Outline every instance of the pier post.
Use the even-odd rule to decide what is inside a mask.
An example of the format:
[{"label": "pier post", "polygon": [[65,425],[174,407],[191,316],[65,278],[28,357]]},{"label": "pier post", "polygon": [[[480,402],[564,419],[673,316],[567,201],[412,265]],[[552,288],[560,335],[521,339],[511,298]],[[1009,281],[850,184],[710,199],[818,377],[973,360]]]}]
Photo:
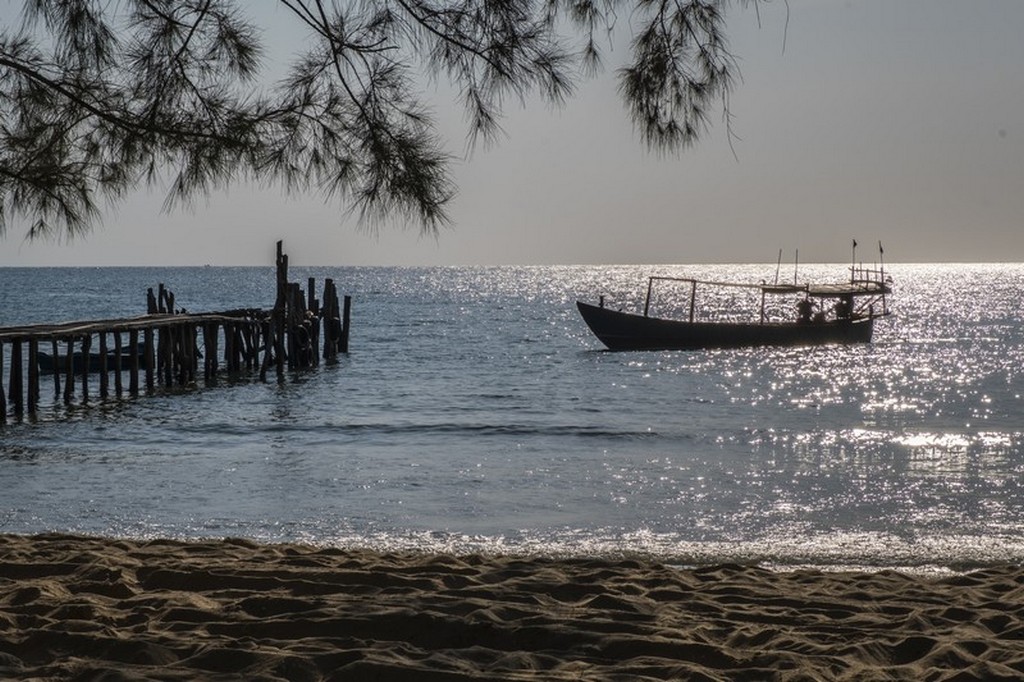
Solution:
[{"label": "pier post", "polygon": [[226,368],[229,374],[235,374],[239,369],[239,365],[238,360],[239,354],[236,346],[238,338],[236,331],[236,325],[233,323],[225,323],[224,328],[224,337],[225,341],[224,358]]},{"label": "pier post", "polygon": [[233,351],[231,366],[233,372],[240,372],[243,368],[246,358],[247,349],[246,345],[245,322],[237,322],[231,324],[231,340]]},{"label": "pier post", "polygon": [[219,342],[219,333],[220,325],[215,322],[211,324],[210,335],[210,351],[209,356],[211,377],[215,378],[219,370],[218,346]]},{"label": "pier post", "polygon": [[58,363],[59,355],[58,350],[59,352],[58,342],[56,338],[51,339],[51,349],[54,365],[52,370],[54,385],[54,400],[60,397],[61,393],[60,378],[60,368]]},{"label": "pier post", "polygon": [[36,414],[38,408],[39,396],[38,344],[38,340],[34,338],[29,340],[28,353],[28,412],[32,415]]},{"label": "pier post", "polygon": [[342,328],[340,348],[340,352],[347,354],[349,350],[350,313],[351,311],[351,295],[344,295],[344,305],[342,321]]},{"label": "pier post", "polygon": [[283,379],[286,359],[286,345],[285,322],[283,310],[275,312],[274,323],[276,373],[279,380]]},{"label": "pier post", "polygon": [[154,333],[153,329],[147,327],[144,331],[144,358],[145,364],[146,386],[147,392],[154,391],[155,381],[154,373],[155,369],[154,346]]},{"label": "pier post", "polygon": [[0,341],[0,424],[6,423],[7,417],[7,403],[3,388],[3,376],[4,358],[3,343]]},{"label": "pier post", "polygon": [[219,337],[221,326],[215,322],[210,324],[210,339],[209,337],[210,349],[208,359],[209,358],[211,378],[215,379],[219,370],[219,360],[218,356],[219,350]]},{"label": "pier post", "polygon": [[198,370],[198,361],[200,354],[198,351],[198,324],[187,324],[189,343],[188,351],[189,361],[189,383],[193,383],[196,379]]},{"label": "pier post", "polygon": [[295,323],[294,289],[291,284],[286,283],[283,319],[283,327],[285,335],[285,345],[287,360],[287,366],[289,370],[295,370],[297,363]]},{"label": "pier post", "polygon": [[262,328],[261,339],[261,343],[263,351],[263,357],[260,366],[260,371],[259,376],[261,381],[266,381],[267,370],[271,360],[271,328],[270,321],[264,320],[261,324]]},{"label": "pier post", "polygon": [[286,331],[287,319],[287,288],[288,256],[283,253],[283,242],[279,240],[276,244],[276,298],[272,318],[273,325],[272,330],[274,338],[274,350],[278,380],[282,379],[284,375],[287,347]]},{"label": "pier post", "polygon": [[320,319],[320,303],[315,296],[315,277],[309,277],[307,294],[308,298],[308,309],[311,314],[309,317],[309,351],[310,361],[314,367],[319,365],[320,353],[319,355]]},{"label": "pier post", "polygon": [[187,326],[189,343],[188,347],[189,369],[188,380],[190,384],[196,381],[198,366],[198,326],[195,324],[188,324]]},{"label": "pier post", "polygon": [[130,368],[129,389],[131,396],[137,396],[139,391],[140,356],[139,351],[139,333],[137,329],[132,329],[129,334],[130,354]]},{"label": "pier post", "polygon": [[106,399],[109,394],[109,376],[107,338],[107,332],[102,330],[99,334],[99,341],[100,365],[99,389],[101,399]]},{"label": "pier post", "polygon": [[250,320],[244,319],[237,324],[235,336],[238,347],[238,360],[239,370],[246,369],[251,370],[253,366],[252,357],[253,348],[252,333],[252,326]]},{"label": "pier post", "polygon": [[334,361],[337,356],[344,330],[340,314],[338,298],[333,279],[327,278],[325,281],[322,310],[322,315],[324,322],[324,335],[323,356],[325,360]]},{"label": "pier post", "polygon": [[24,410],[23,394],[22,389],[22,367],[23,363],[22,354],[21,339],[13,339],[11,348],[9,400],[14,410],[15,415],[19,417],[23,414]]},{"label": "pier post", "polygon": [[244,350],[243,355],[244,365],[247,370],[251,370],[258,367],[259,356],[260,332],[260,323],[253,318],[249,318],[242,323],[241,330],[241,336]]},{"label": "pier post", "polygon": [[[164,352],[167,346],[166,339],[166,330],[161,327],[154,332],[154,345],[156,381],[163,381],[163,374],[165,370],[165,356]],[[163,313],[162,305],[163,295],[162,287],[158,295],[158,308],[160,313]]]},{"label": "pier post", "polygon": [[115,396],[119,399],[122,395],[122,362],[123,352],[121,332],[114,332],[114,348],[115,352],[114,359],[114,372]]},{"label": "pier post", "polygon": [[74,392],[74,381],[75,383],[73,358],[74,348],[74,337],[68,337],[65,343],[66,353],[64,367],[64,384],[63,401],[67,406],[72,403]]},{"label": "pier post", "polygon": [[81,344],[81,352],[82,358],[81,373],[82,404],[88,403],[89,394],[88,393],[88,379],[90,367],[91,334],[87,334],[82,337]]},{"label": "pier post", "polygon": [[169,387],[173,386],[176,381],[180,386],[183,382],[185,359],[184,355],[185,351],[183,333],[183,329],[179,326],[171,326],[167,328],[169,340],[167,352],[167,366],[165,386]]},{"label": "pier post", "polygon": [[234,330],[234,335],[236,351],[236,368],[240,372],[243,368],[250,369],[254,366],[253,353],[258,355],[258,351],[253,348],[254,343],[251,337],[253,332],[252,325],[244,320],[236,324]]},{"label": "pier post", "polygon": [[206,323],[203,328],[203,343],[204,347],[203,351],[204,363],[204,380],[209,381],[213,375],[211,369],[215,356],[211,354],[212,346],[212,337],[216,332],[216,327],[214,323]]}]

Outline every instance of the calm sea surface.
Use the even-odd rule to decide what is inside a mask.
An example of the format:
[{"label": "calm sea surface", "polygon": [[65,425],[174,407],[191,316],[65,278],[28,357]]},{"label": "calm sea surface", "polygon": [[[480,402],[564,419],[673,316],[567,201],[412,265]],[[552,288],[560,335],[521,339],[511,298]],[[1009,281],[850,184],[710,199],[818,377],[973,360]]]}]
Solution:
[{"label": "calm sea surface", "polygon": [[[604,352],[578,316],[573,302],[605,294],[611,307],[639,307],[648,273],[756,281],[775,277],[773,265],[418,268],[292,268],[292,280],[331,277],[354,299],[351,353],[337,364],[263,383],[253,378],[105,403],[65,407],[43,383],[44,408],[38,420],[0,426],[0,532],[66,531],[121,536],[223,537],[397,549],[598,555],[640,555],[682,564],[753,560],[775,565],[966,568],[1024,558],[1024,265],[892,265],[894,314],[877,325],[874,344],[845,347],[625,353]],[[267,268],[0,269],[0,325],[130,316],[145,312],[145,289],[164,282],[190,312],[272,305],[275,275]],[[842,279],[844,266],[802,266],[800,279]],[[665,313],[672,305],[667,294],[651,310]]]}]

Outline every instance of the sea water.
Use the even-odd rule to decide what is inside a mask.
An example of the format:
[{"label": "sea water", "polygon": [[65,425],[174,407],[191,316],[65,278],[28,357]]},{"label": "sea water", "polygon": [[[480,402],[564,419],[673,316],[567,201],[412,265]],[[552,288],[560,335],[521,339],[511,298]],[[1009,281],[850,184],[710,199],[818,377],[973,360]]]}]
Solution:
[{"label": "sea water", "polygon": [[[43,382],[43,407],[38,418],[0,426],[0,532],[59,531],[113,536],[199,538],[228,536],[393,550],[644,557],[680,564],[751,560],[774,566],[965,568],[1024,559],[1024,264],[893,264],[892,316],[877,322],[874,343],[849,346],[615,353],[605,351],[576,313],[577,298],[638,311],[651,274],[758,282],[776,277],[774,265],[391,268],[291,268],[292,281],[333,277],[341,293],[353,295],[351,352],[337,363],[262,383],[254,375],[118,400],[65,406]],[[0,268],[0,326],[139,315],[145,310],[145,290],[162,282],[176,294],[176,305],[193,312],[273,305],[273,268]],[[843,265],[800,266],[799,280],[842,280]],[[671,314],[689,295],[668,289],[652,302],[652,314]],[[757,300],[715,301],[756,315]]]}]

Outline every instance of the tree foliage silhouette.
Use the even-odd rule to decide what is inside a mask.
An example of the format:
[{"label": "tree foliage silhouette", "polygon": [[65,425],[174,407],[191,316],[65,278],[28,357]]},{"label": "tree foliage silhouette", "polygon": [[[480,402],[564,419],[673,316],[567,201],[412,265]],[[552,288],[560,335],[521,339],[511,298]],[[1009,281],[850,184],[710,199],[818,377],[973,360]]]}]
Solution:
[{"label": "tree foliage silhouette", "polygon": [[368,222],[399,217],[429,233],[448,221],[445,209],[454,192],[446,151],[416,84],[426,74],[451,81],[466,109],[470,140],[494,138],[504,103],[537,95],[558,104],[571,95],[577,78],[600,70],[605,34],[624,21],[632,34],[630,62],[618,72],[620,93],[644,141],[653,148],[672,151],[691,145],[708,126],[708,111],[719,102],[725,115],[736,68],[723,33],[729,0],[280,0],[283,16],[302,23],[311,37],[279,83],[264,83],[263,28],[246,15],[247,3],[223,0],[25,0],[18,26],[0,27],[0,235],[15,221],[27,222],[27,237],[70,238],[87,231],[98,220],[102,203],[116,203],[134,188],[170,182],[166,209],[243,180],[281,184],[288,191],[316,191],[335,198]]}]

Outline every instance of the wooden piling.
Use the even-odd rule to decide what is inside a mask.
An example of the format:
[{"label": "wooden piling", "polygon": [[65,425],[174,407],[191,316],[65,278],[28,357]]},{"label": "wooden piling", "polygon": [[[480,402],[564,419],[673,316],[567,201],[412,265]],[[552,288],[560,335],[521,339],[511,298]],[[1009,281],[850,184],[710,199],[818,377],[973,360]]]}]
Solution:
[{"label": "wooden piling", "polygon": [[244,321],[235,326],[234,332],[234,336],[236,347],[237,368],[240,373],[243,369],[250,370],[253,368],[252,351],[253,340],[252,339],[251,322]]},{"label": "wooden piling", "polygon": [[183,385],[186,381],[188,360],[186,346],[187,341],[184,337],[185,330],[180,326],[175,325],[169,328],[171,342],[171,346],[169,351],[171,371],[164,385],[171,386],[175,384]]},{"label": "wooden piling", "polygon": [[98,342],[100,359],[99,388],[101,399],[106,399],[109,394],[109,377],[107,335],[106,331],[101,331],[98,336]]},{"label": "wooden piling", "polygon": [[4,360],[4,350],[3,342],[0,340],[0,424],[5,424],[7,419],[7,403],[3,388]]},{"label": "wooden piling", "polygon": [[225,339],[225,354],[224,358],[226,367],[230,374],[235,374],[240,370],[238,342],[238,336],[235,324],[231,323],[225,325],[224,331]]},{"label": "wooden piling", "polygon": [[350,323],[351,301],[351,296],[345,294],[344,299],[344,305],[342,321],[342,327],[341,338],[339,348],[339,352],[347,354],[349,351],[349,339]]},{"label": "wooden piling", "polygon": [[[10,381],[7,387],[7,400],[14,411],[15,415],[19,416],[25,414],[25,407],[22,401],[22,340],[18,339],[13,339],[10,343]],[[1,385],[0,390],[4,390]]]},{"label": "wooden piling", "polygon": [[129,391],[132,396],[137,396],[139,391],[139,378],[141,358],[139,352],[139,331],[136,329],[132,329],[129,334],[130,352],[130,368]]},{"label": "wooden piling", "polygon": [[57,363],[59,355],[58,354],[58,342],[55,336],[51,341],[51,347],[52,357],[55,364],[52,371],[54,384],[54,399],[59,398],[61,394],[60,373]]},{"label": "wooden piling", "polygon": [[82,361],[81,366],[81,376],[82,402],[84,404],[88,403],[89,398],[88,385],[88,379],[90,371],[90,362],[89,358],[91,346],[91,335],[87,334],[82,337],[81,346]]},{"label": "wooden piling", "polygon": [[275,336],[275,350],[277,375],[279,380],[283,379],[287,352],[286,344],[287,340],[285,331],[287,322],[286,313],[288,258],[283,252],[283,241],[278,241],[276,245],[277,256],[276,261],[277,296],[273,313],[273,332]]},{"label": "wooden piling", "polygon": [[29,340],[28,351],[28,411],[31,416],[37,413],[39,401],[39,392],[38,346],[39,342],[33,338]]},{"label": "wooden piling", "polygon": [[9,400],[14,410],[15,415],[20,417],[24,412],[24,407],[22,389],[22,352],[21,339],[13,339],[11,346],[10,381],[8,394]]},{"label": "wooden piling", "polygon": [[[156,376],[158,381],[165,385],[170,385],[173,371],[173,331],[167,327],[160,327],[156,332],[155,338]],[[163,289],[161,284],[158,304],[162,313]],[[153,386],[146,386],[151,390]]]},{"label": "wooden piling", "polygon": [[203,350],[204,368],[204,381],[210,381],[214,375],[212,369],[212,365],[215,360],[215,354],[211,353],[213,341],[216,335],[216,326],[212,323],[206,323],[203,328],[203,338],[204,346]]},{"label": "wooden piling", "polygon": [[163,383],[164,386],[169,387],[181,381],[183,360],[182,355],[182,341],[180,337],[181,330],[175,326],[167,326],[168,342],[167,355],[166,362],[167,368]]},{"label": "wooden piling", "polygon": [[242,324],[235,335],[241,346],[241,358],[239,370],[241,370],[243,363],[245,368],[250,371],[257,367],[259,348],[259,325],[250,321]]},{"label": "wooden piling", "polygon": [[148,327],[143,331],[144,341],[144,357],[146,388],[147,392],[153,392],[155,385],[155,366],[154,329]]},{"label": "wooden piling", "polygon": [[337,341],[340,337],[340,319],[338,313],[336,296],[333,279],[325,278],[322,308],[322,314],[324,325],[323,358],[329,362],[336,358]]},{"label": "wooden piling", "polygon": [[66,405],[71,405],[74,393],[74,367],[73,358],[74,340],[72,336],[65,339],[66,354],[64,362],[64,389],[63,400]]},{"label": "wooden piling", "polygon": [[123,386],[122,382],[123,360],[123,355],[122,338],[120,332],[114,332],[114,373],[115,395],[118,399],[122,397]]},{"label": "wooden piling", "polygon": [[268,368],[272,361],[272,328],[270,319],[268,318],[261,323],[261,342],[263,345],[263,359],[260,365],[259,376],[261,381],[266,381]]},{"label": "wooden piling", "polygon": [[198,333],[196,325],[189,324],[184,327],[187,344],[186,349],[187,367],[186,382],[190,385],[194,383],[196,379],[198,364],[198,355],[197,351]]}]

